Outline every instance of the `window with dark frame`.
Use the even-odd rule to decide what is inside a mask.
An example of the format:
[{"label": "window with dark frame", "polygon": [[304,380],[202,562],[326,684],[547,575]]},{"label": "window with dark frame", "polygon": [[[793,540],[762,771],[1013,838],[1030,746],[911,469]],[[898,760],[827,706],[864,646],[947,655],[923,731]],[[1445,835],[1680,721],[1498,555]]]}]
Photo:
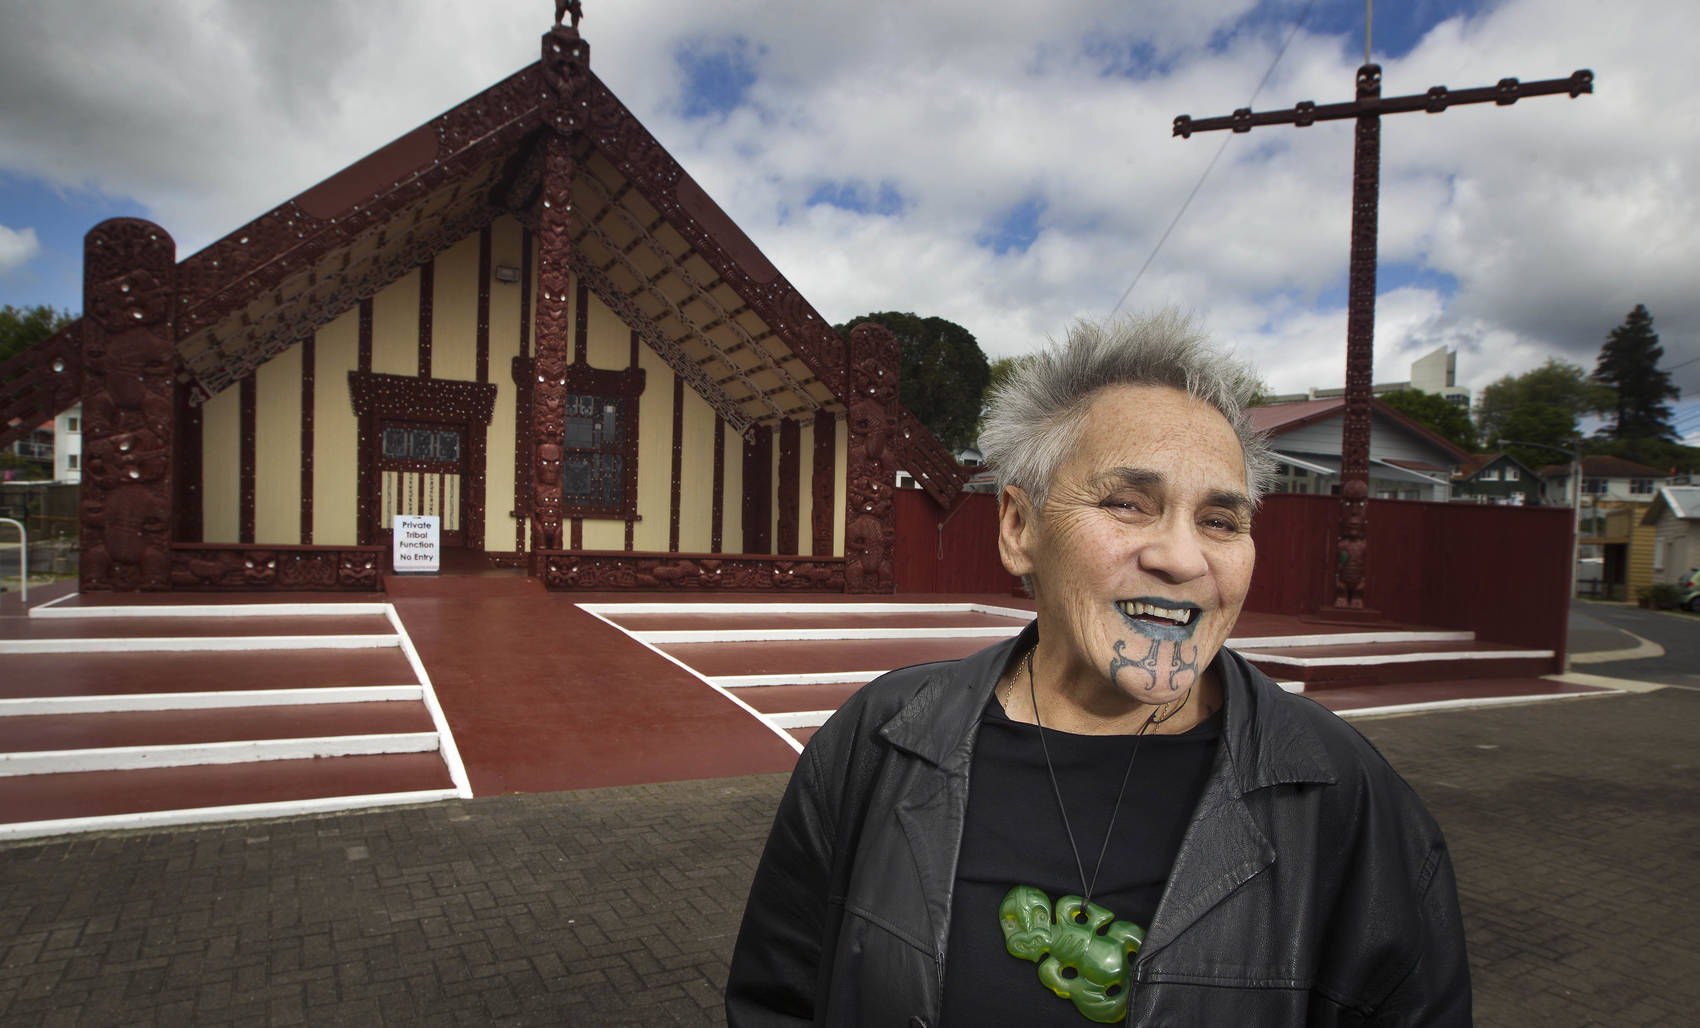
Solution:
[{"label": "window with dark frame", "polygon": [[624,427],[626,397],[579,393],[566,396],[561,479],[563,505],[621,512],[626,506],[626,463],[628,451]]},{"label": "window with dark frame", "polygon": [[390,425],[383,428],[381,454],[385,462],[405,463],[412,470],[439,470],[452,473],[458,471],[461,454],[461,429],[455,428]]}]

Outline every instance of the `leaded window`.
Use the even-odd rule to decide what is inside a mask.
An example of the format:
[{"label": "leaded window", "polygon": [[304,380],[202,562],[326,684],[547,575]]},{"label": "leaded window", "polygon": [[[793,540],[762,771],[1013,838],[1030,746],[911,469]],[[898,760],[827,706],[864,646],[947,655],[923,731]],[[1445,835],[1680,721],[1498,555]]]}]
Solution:
[{"label": "leaded window", "polygon": [[570,394],[566,397],[562,471],[562,500],[565,505],[592,508],[624,508],[625,504],[627,450],[624,427],[626,397]]},{"label": "leaded window", "polygon": [[382,434],[382,456],[385,462],[404,462],[410,465],[458,465],[461,456],[462,432],[456,428],[391,425],[384,428]]}]

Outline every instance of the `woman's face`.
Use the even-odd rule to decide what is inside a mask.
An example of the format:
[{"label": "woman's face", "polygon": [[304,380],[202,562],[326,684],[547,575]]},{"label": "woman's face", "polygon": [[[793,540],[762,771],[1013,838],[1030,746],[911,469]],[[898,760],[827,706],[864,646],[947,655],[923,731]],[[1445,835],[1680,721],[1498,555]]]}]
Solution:
[{"label": "woman's face", "polygon": [[1075,447],[1054,476],[1044,510],[1035,515],[1024,493],[1011,487],[1001,499],[1000,550],[1010,572],[1034,576],[1044,677],[1056,682],[1098,716],[1112,718],[1143,710],[1137,704],[1163,704],[1184,696],[1197,683],[1233,628],[1249,586],[1255,557],[1243,452],[1229,423],[1214,407],[1168,387],[1114,386],[1092,395]]}]

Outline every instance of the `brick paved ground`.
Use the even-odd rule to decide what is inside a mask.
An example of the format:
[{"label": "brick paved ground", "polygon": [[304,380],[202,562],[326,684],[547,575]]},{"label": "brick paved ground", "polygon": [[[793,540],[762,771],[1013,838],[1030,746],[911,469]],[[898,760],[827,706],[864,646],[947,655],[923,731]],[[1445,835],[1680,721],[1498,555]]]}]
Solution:
[{"label": "brick paved ground", "polygon": [[[15,843],[0,847],[0,1021],[6,1025],[718,1024],[719,994],[744,893],[784,777],[763,776],[544,795],[509,796],[333,817]],[[1513,1026],[1692,1024],[1700,1007],[1699,831],[1700,692],[1670,691],[1359,722],[1429,801],[1454,846],[1476,979],[1478,1024]]]}]

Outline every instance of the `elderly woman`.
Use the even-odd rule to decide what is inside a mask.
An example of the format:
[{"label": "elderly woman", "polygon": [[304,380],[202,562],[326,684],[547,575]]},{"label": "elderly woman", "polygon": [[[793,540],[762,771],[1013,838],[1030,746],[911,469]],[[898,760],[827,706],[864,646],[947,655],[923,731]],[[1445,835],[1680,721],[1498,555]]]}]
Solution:
[{"label": "elderly woman", "polygon": [[752,887],[725,997],[731,1025],[1084,1025],[1091,1022],[1175,1026],[1470,1024],[1470,984],[1452,871],[1442,835],[1413,792],[1360,735],[1317,704],[1287,693],[1224,646],[1248,590],[1255,560],[1250,524],[1271,460],[1245,413],[1256,381],[1173,316],[1075,328],[1064,344],[1030,358],[994,396],[981,444],[998,474],[1001,560],[1033,591],[1038,618],[1016,638],[961,660],[895,670],[859,691],[810,741],[789,784]]}]

